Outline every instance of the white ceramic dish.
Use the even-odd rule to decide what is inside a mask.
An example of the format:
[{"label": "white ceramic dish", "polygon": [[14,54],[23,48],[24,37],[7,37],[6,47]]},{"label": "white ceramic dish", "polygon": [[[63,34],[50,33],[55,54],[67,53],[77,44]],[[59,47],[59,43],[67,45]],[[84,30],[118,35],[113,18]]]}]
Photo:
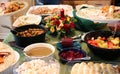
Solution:
[{"label": "white ceramic dish", "polygon": [[[33,14],[31,12],[32,10],[36,10],[38,8],[48,7],[51,11],[49,11],[45,13],[41,13],[38,15],[44,15],[42,16],[46,15],[49,15],[54,14],[50,12],[53,11],[54,8],[62,9],[63,8],[65,12],[65,14],[70,15],[71,15],[73,10],[72,6],[68,5],[39,5],[41,6],[37,5],[39,6],[34,6],[30,7],[26,14]],[[55,11],[56,11],[56,10],[55,9]]]},{"label": "white ceramic dish", "polygon": [[29,6],[27,2],[23,1],[19,1],[23,3],[24,3],[25,6],[22,8],[16,11],[4,14],[4,10],[3,12],[0,12],[0,16],[10,16],[23,11]]},{"label": "white ceramic dish", "polygon": [[94,8],[96,6],[86,4],[82,4],[80,5],[76,5],[75,9],[78,11],[82,8],[85,7],[90,8]]},{"label": "white ceramic dish", "polygon": [[[109,18],[105,17],[105,15],[100,12],[103,12],[99,9],[102,7],[90,7],[83,9],[79,10],[81,9],[77,10],[76,14],[78,17],[86,19],[91,20],[95,22],[105,23],[116,22],[120,21],[120,18]],[[120,9],[120,7],[115,7],[115,9]]]},{"label": "white ceramic dish", "polygon": [[13,24],[12,26],[14,27],[18,27],[26,25],[33,24],[39,25],[42,19],[43,18],[39,15],[29,14],[30,15],[25,15],[21,16],[18,18],[17,19]]},{"label": "white ceramic dish", "polygon": [[[46,43],[35,43],[30,45],[29,45],[26,47],[25,47],[23,51],[24,51],[24,53],[28,59],[37,59],[35,58],[45,59],[45,60],[49,58],[49,57],[53,57],[55,51],[55,47],[53,45]],[[30,56],[26,54],[26,52],[32,49],[37,48],[42,48],[40,47],[45,47],[50,49],[52,52],[49,54],[45,56]]]},{"label": "white ceramic dish", "polygon": [[10,73],[12,68],[13,68],[13,65],[17,63],[20,58],[20,57],[19,53],[12,49],[11,47],[4,43],[0,42],[0,52],[10,52],[10,55],[6,56],[4,60],[4,63],[0,64],[0,73],[5,74],[9,74]]}]

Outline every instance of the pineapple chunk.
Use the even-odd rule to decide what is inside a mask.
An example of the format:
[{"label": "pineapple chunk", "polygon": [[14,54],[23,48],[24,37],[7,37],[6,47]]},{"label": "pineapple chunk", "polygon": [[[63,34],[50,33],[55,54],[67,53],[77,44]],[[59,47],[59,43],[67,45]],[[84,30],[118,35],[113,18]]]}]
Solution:
[{"label": "pineapple chunk", "polygon": [[101,48],[108,48],[108,46],[107,42],[103,42],[105,43],[98,43],[98,46]]},{"label": "pineapple chunk", "polygon": [[118,45],[120,42],[120,41],[119,37],[117,37],[111,40],[111,41],[114,45]]}]

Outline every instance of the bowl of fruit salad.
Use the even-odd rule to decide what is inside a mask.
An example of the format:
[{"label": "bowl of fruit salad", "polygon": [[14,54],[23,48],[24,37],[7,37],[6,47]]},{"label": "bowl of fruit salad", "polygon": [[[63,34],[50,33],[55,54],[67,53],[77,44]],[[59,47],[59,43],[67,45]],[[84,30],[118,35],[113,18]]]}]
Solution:
[{"label": "bowl of fruit salad", "polygon": [[106,60],[110,60],[117,59],[120,55],[120,32],[106,31],[101,31],[97,30],[99,31],[93,31],[89,32],[84,36],[84,40],[87,44],[90,49],[93,53],[95,55],[101,58]]}]

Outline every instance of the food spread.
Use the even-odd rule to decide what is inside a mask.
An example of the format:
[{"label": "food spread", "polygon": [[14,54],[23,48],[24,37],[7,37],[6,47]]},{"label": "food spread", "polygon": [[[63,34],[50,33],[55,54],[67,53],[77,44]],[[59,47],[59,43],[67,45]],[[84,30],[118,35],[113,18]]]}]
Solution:
[{"label": "food spread", "polygon": [[23,2],[11,1],[13,2],[1,2],[0,5],[0,14],[6,14],[17,11],[23,8],[25,5]]},{"label": "food spread", "polygon": [[[74,18],[67,15],[66,14],[67,12],[72,11],[72,9],[66,6],[64,9],[64,5],[59,7],[59,4],[57,7],[51,6],[54,8],[52,8],[49,6],[45,5],[44,7],[44,4],[42,8],[42,6],[37,6],[30,8],[30,9],[27,14],[27,16],[30,14],[41,15],[41,16],[49,14],[54,14],[45,20],[45,24],[44,26],[52,35],[56,33],[57,31],[58,35],[61,33],[61,35],[69,35],[76,31],[75,24],[76,20]],[[14,70],[18,73],[16,74],[59,74],[60,70],[59,64],[54,63],[53,59],[51,64],[51,62],[49,63],[44,60],[40,59],[34,59],[32,60],[23,62]],[[111,65],[113,64],[102,63],[104,62],[98,63],[89,62],[87,63],[84,62],[80,63],[76,63],[76,64],[72,66],[71,73],[72,74],[120,74],[119,70],[119,65],[116,66],[118,67]],[[78,10],[77,14],[80,13],[84,12],[85,13],[84,15],[88,13],[87,17],[92,18],[90,17],[97,19],[109,19],[120,18],[119,13],[120,15],[120,11],[118,8],[117,10],[115,6],[107,6],[99,8],[95,8],[89,9],[90,8],[81,9],[80,12]],[[118,37],[113,38],[109,37],[110,38],[106,39],[103,37],[99,37],[96,39],[93,37],[87,42],[95,46],[97,46],[105,48],[120,48],[119,43],[120,45],[120,38]],[[7,50],[3,46],[1,42],[0,44],[0,69],[2,69],[7,66],[7,67],[16,62],[16,60],[15,58],[17,58],[15,54],[12,53],[14,52],[13,50],[1,51],[2,49]],[[30,27],[30,29],[20,32],[16,34],[17,36],[28,37],[32,37],[43,33],[46,31],[41,31],[41,29],[37,28],[37,29],[32,28],[32,31]],[[59,55],[62,56],[64,59],[69,60],[74,60],[77,58],[82,58],[83,56],[83,54],[79,52],[70,50],[71,51],[64,52],[61,54]],[[37,21],[37,22],[34,20],[38,20],[35,18],[31,19],[27,17],[26,17],[19,19],[18,21],[24,20],[24,22],[20,23],[17,27],[24,25],[25,25],[34,21],[34,23],[41,23]],[[10,9],[5,8],[3,9],[8,9],[3,13],[5,14],[17,11],[20,10],[17,8],[21,8],[20,9],[24,7],[24,4],[19,4],[22,6],[18,7],[16,6],[16,2],[14,5],[13,3],[10,7],[12,6],[13,10]],[[72,38],[68,39],[63,39],[61,43],[62,43],[62,47],[72,47],[73,43],[73,42]],[[34,52],[35,56],[39,56],[41,55],[37,55],[37,52],[45,53],[46,51],[47,53],[49,52],[45,50],[45,52],[40,51],[38,48],[34,48],[38,50],[34,51],[30,51],[32,52]],[[48,41],[47,40],[51,40],[54,41],[57,37],[58,36],[53,36],[50,38],[46,37],[46,38],[46,42],[50,42]],[[13,62],[9,62],[10,64],[7,62],[6,62],[6,58],[11,61]],[[6,6],[3,4],[1,4],[2,7]],[[97,41],[98,41],[98,43],[94,43]],[[64,16],[64,12],[65,10],[65,15]],[[11,60],[11,59],[15,59],[15,60]],[[86,48],[85,46],[83,49]],[[2,9],[0,9],[0,10],[4,10]],[[9,9],[11,10],[10,12]],[[105,44],[107,43],[108,45]],[[62,7],[62,11],[61,9]],[[47,36],[49,36],[48,34]],[[11,57],[9,56],[13,56]],[[56,56],[55,58],[57,58]],[[81,61],[83,61],[82,59]],[[40,20],[41,22],[41,19]],[[51,54],[51,51],[50,52]]]}]

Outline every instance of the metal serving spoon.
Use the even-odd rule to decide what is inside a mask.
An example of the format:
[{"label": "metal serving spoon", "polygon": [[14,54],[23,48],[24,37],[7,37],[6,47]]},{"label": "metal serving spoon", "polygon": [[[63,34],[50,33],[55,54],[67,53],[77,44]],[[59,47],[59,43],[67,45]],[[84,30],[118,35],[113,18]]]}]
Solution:
[{"label": "metal serving spoon", "polygon": [[87,57],[79,58],[75,58],[74,61],[85,60],[90,60],[92,58],[89,56],[85,56]]},{"label": "metal serving spoon", "polygon": [[17,33],[18,32],[14,29],[6,25],[1,25],[1,27],[6,28],[13,32],[13,33]]}]

